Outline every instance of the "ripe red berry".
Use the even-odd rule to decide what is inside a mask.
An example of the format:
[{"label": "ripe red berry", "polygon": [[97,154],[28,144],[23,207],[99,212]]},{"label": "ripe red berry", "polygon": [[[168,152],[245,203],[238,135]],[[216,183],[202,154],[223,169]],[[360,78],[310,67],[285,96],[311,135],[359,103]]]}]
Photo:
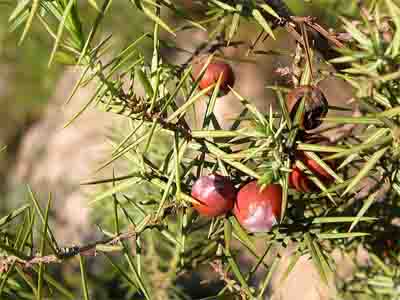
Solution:
[{"label": "ripe red berry", "polygon": [[[230,91],[228,87],[233,87],[235,81],[235,77],[232,69],[230,65],[226,63],[218,61],[211,61],[208,66],[204,74],[199,83],[199,88],[203,90],[214,84],[218,82],[218,80],[221,75],[220,91],[222,95],[226,94]],[[205,64],[200,64],[195,68],[194,73],[194,77],[197,79],[199,76],[204,65]],[[207,94],[212,94],[212,89],[211,91]]]},{"label": "ripe red berry", "polygon": [[[383,256],[385,257],[394,256],[396,257],[398,252],[399,252],[400,247],[399,240],[387,239],[385,240],[384,240],[382,248],[383,248]],[[396,234],[394,233],[388,233],[391,234]]]},{"label": "ripe red berry", "polygon": [[191,195],[200,203],[194,203],[193,205],[200,215],[211,217],[221,216],[231,210],[233,207],[236,195],[236,191],[231,181],[226,177],[216,174],[212,174],[207,176],[202,176],[198,179],[197,179],[192,188]]},{"label": "ripe red berry", "polygon": [[[333,182],[334,178],[322,167],[318,163],[308,156],[305,152],[301,151],[297,151],[295,154],[295,158],[300,161],[304,163],[307,167],[318,179],[324,183],[328,184]],[[313,182],[309,179],[305,173],[295,166],[294,166],[291,173],[289,175],[289,185],[295,189],[300,192],[309,192],[317,190],[317,188]],[[332,167],[333,167],[333,162],[326,162]]]},{"label": "ripe red berry", "polygon": [[[301,151],[297,151],[295,155],[296,159],[300,160],[307,166],[309,170],[313,172],[320,180],[325,181],[332,181],[333,177],[322,167],[315,161],[306,154],[305,152]],[[327,162],[328,166],[330,163],[331,167],[333,167],[333,163],[331,162]]]},{"label": "ripe red berry", "polygon": [[306,130],[311,130],[316,128],[321,125],[322,121],[319,119],[325,117],[328,111],[328,102],[321,90],[315,86],[306,86],[308,85],[298,87],[289,92],[286,99],[289,112],[292,119],[294,119],[298,108],[303,98],[305,99],[305,106],[303,119],[300,122],[300,127]]},{"label": "ripe red berry", "polygon": [[278,220],[280,219],[282,198],[282,189],[280,185],[276,184],[269,184],[263,190],[257,183],[257,181],[252,181],[241,188],[238,193],[233,211],[234,214],[241,225],[250,232],[268,232],[274,225],[278,224]]},{"label": "ripe red berry", "polygon": [[292,171],[289,175],[289,186],[294,187],[297,191],[302,192],[311,192],[311,191],[315,190],[315,186],[313,182],[298,168],[297,167],[293,167]]}]

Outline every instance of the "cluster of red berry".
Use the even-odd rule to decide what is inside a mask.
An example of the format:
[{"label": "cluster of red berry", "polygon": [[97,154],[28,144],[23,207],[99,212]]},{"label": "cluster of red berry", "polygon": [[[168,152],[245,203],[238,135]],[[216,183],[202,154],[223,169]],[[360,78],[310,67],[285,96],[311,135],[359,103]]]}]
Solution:
[{"label": "cluster of red berry", "polygon": [[270,230],[272,226],[277,224],[280,217],[282,197],[282,189],[280,185],[276,184],[269,184],[263,189],[257,183],[257,181],[252,181],[246,184],[237,192],[232,182],[226,177],[216,174],[212,174],[207,176],[201,176],[193,185],[191,195],[198,201],[192,205],[202,216],[214,217],[222,215],[232,211],[235,216],[244,228],[251,232],[265,232]]},{"label": "cluster of red berry", "polygon": [[[192,195],[197,201],[193,206],[202,216],[215,217],[232,212],[242,226],[250,232],[267,232],[280,220],[282,197],[282,187],[278,184],[269,184],[263,188],[255,181],[251,181],[240,188],[238,193],[229,178],[215,174],[199,177],[192,188]],[[290,117],[294,119],[301,100],[305,98],[304,113],[299,123],[299,127],[304,130],[316,129],[322,123],[321,118],[325,117],[327,113],[328,103],[321,90],[315,86],[300,86],[288,93],[286,101]],[[200,89],[205,89],[215,84],[220,78],[220,90],[223,95],[229,92],[229,88],[233,86],[235,80],[233,70],[229,64],[218,61],[210,61],[199,83]],[[302,151],[295,151],[294,159],[301,161],[322,183],[331,183],[334,179],[324,168]],[[315,191],[316,187],[305,173],[293,164],[291,173],[289,175],[289,185],[300,192],[308,192]],[[204,65],[200,65],[194,72],[195,78],[199,78]]]}]

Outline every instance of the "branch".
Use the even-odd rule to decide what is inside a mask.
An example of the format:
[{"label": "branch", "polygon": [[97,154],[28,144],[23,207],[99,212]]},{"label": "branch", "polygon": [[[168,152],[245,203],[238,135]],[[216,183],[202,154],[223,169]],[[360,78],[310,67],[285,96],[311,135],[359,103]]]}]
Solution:
[{"label": "branch", "polygon": [[[313,42],[311,46],[321,53],[324,59],[328,61],[340,55],[334,47],[341,48],[345,45],[339,40],[339,35],[332,32],[328,31],[316,22],[316,18],[310,17],[298,17],[294,15],[285,3],[281,0],[265,0],[268,5],[272,7],[282,20],[271,20],[270,16],[267,18],[272,21],[273,30],[277,27],[283,27],[295,38],[297,42],[305,46],[301,31],[301,24],[305,24],[307,27],[307,32],[308,38]],[[345,64],[341,65],[337,64],[334,68],[341,69],[347,67]]]},{"label": "branch", "polygon": [[63,248],[60,253],[43,256],[36,255],[26,258],[22,258],[15,255],[6,256],[0,257],[0,274],[8,271],[9,267],[15,263],[21,265],[25,268],[32,268],[32,266],[39,264],[48,264],[61,263],[66,260],[73,257],[80,255],[87,256],[97,256],[98,251],[107,252],[100,250],[100,248],[109,246],[113,246],[122,241],[127,240],[132,238],[136,238],[137,234],[137,230],[129,230],[119,234],[111,238],[100,240],[86,245]]}]

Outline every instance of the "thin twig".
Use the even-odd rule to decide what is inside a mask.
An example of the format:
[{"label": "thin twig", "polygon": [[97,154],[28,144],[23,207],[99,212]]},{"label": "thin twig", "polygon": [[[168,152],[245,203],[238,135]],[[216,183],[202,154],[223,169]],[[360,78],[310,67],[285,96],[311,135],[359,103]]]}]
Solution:
[{"label": "thin twig", "polygon": [[137,232],[136,230],[130,230],[125,232],[121,233],[110,238],[100,240],[86,245],[80,246],[75,246],[63,248],[60,253],[42,256],[38,255],[35,255],[28,258],[22,258],[15,255],[12,255],[0,258],[0,273],[6,272],[8,270],[9,266],[15,263],[21,265],[25,268],[30,268],[34,265],[41,264],[39,263],[47,264],[62,263],[63,261],[78,255],[89,256],[96,256],[98,251],[99,246],[111,246],[116,244],[122,241],[131,239],[136,238]]}]

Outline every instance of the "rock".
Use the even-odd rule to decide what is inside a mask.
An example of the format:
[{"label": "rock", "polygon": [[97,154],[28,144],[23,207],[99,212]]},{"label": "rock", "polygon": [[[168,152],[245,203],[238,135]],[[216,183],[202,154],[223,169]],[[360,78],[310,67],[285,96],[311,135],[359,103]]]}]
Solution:
[{"label": "rock", "polygon": [[[62,128],[72,117],[90,98],[94,90],[92,83],[78,91],[68,105],[64,104],[80,74],[76,69],[67,69],[61,77],[54,94],[42,119],[26,132],[17,155],[17,161],[12,178],[12,184],[29,184],[35,192],[39,193],[39,199],[46,200],[48,191],[53,193],[56,228],[56,237],[62,243],[71,244],[78,243],[88,240],[93,240],[93,233],[99,230],[90,224],[89,211],[87,204],[87,194],[94,191],[94,188],[79,186],[80,182],[93,177],[93,171],[108,158],[112,150],[105,137],[110,134],[112,126],[123,126],[124,119],[114,114],[101,112],[91,106],[67,128]],[[109,168],[95,175],[99,177],[112,174]]]}]

